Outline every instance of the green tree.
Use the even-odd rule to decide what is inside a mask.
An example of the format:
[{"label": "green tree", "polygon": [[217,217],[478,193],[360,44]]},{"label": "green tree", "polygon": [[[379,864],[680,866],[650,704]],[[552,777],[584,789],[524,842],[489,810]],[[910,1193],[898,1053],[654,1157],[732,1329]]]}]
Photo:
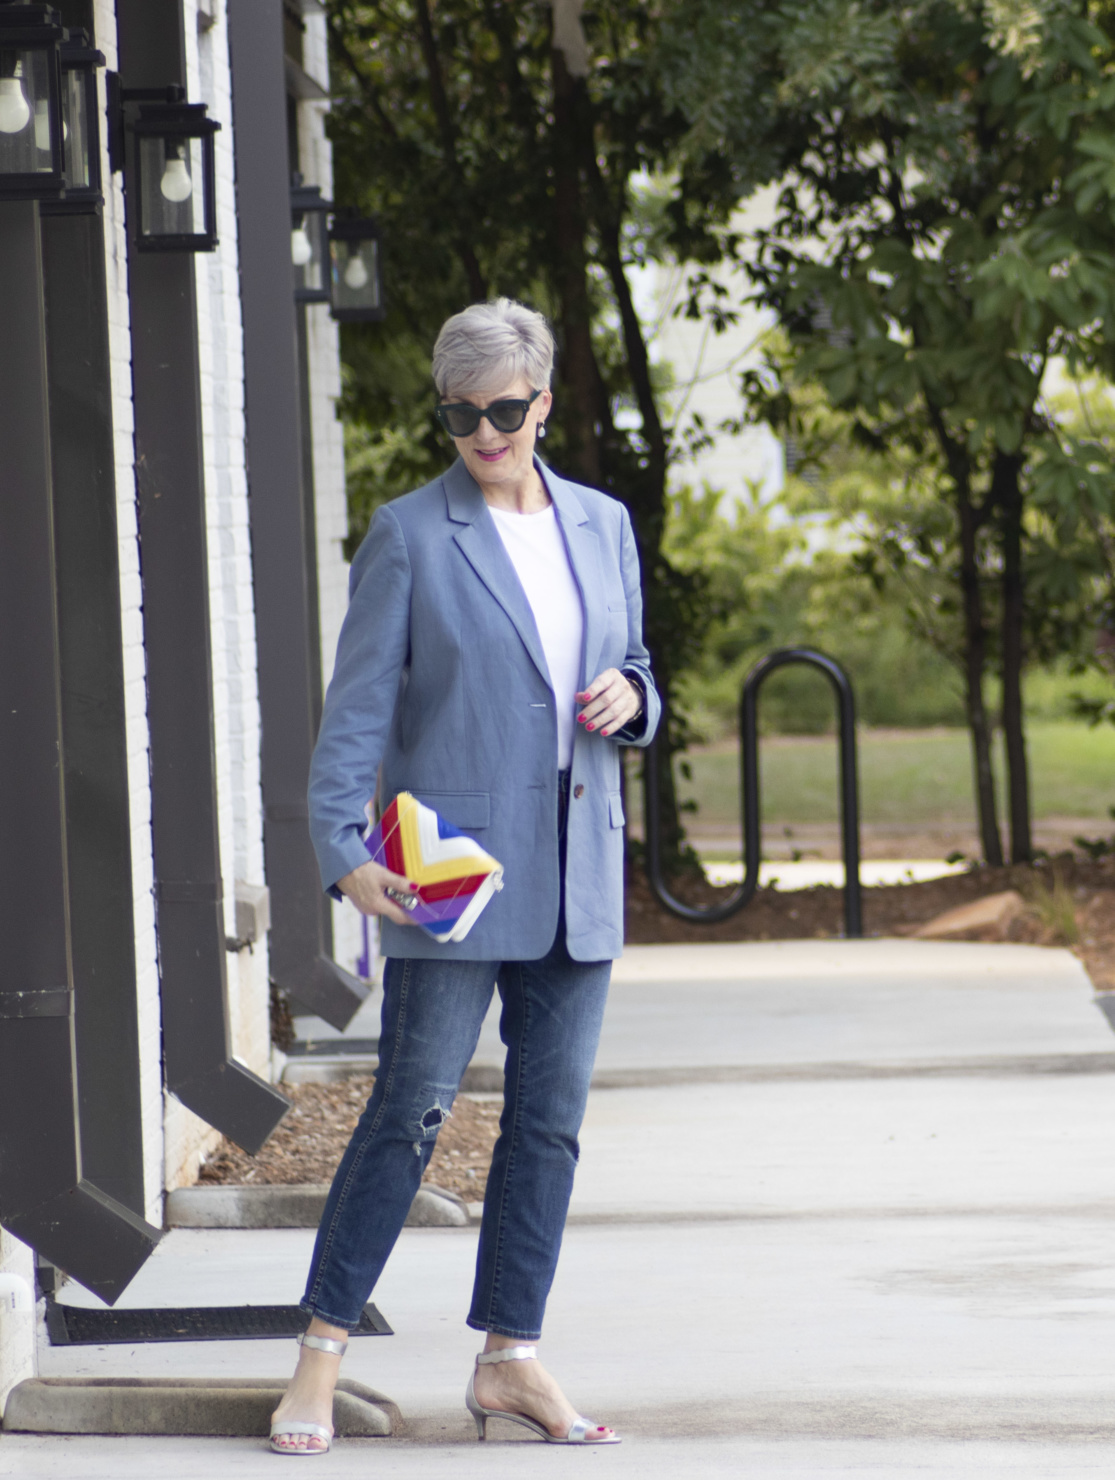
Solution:
[{"label": "green tree", "polygon": [[[359,539],[376,502],[404,491],[443,468],[448,451],[435,428],[428,353],[443,318],[470,302],[506,293],[543,309],[555,324],[559,341],[557,397],[546,451],[560,471],[616,494],[631,512],[643,567],[647,641],[667,706],[667,745],[672,751],[686,743],[685,719],[672,700],[677,676],[699,648],[704,615],[701,572],[676,569],[662,547],[671,438],[631,288],[631,268],[669,252],[713,256],[720,250],[711,230],[730,205],[727,177],[700,158],[677,172],[668,202],[636,184],[671,159],[689,126],[680,109],[667,105],[655,66],[661,7],[634,0],[597,0],[582,17],[570,0],[528,5],[491,0],[326,0],[336,91],[330,125],[339,196],[379,215],[384,227],[387,319],[380,325],[344,329],[345,404],[352,472],[352,538]],[[676,811],[666,839],[679,845]]]},{"label": "green tree", "polygon": [[[1110,384],[1092,377],[1072,378],[1048,398],[1055,431],[1030,471],[1029,583],[1036,590],[1035,645],[1045,661],[1058,660],[1078,675],[1090,671],[1110,674],[1115,635],[1115,393]],[[1078,693],[1072,697],[1075,713],[1096,723],[1101,718],[1115,722],[1115,703]]]},{"label": "green tree", "polygon": [[[785,431],[792,467],[782,499],[793,516],[817,519],[825,526],[817,556],[809,564],[809,594],[800,623],[843,654],[869,633],[879,658],[888,649],[892,662],[906,661],[905,688],[914,681],[926,690],[918,699],[907,693],[897,703],[904,718],[882,716],[896,701],[877,692],[886,679],[860,658],[856,690],[868,699],[859,707],[877,723],[949,723],[956,711],[945,675],[950,669],[957,697],[963,694],[967,660],[959,575],[960,553],[945,471],[931,444],[914,447],[895,439],[881,447],[864,441],[854,413],[833,407],[819,382],[795,378],[798,354],[780,333],[766,337],[763,370],[744,377],[745,392],[754,414],[763,414]],[[993,607],[999,575],[990,543],[984,538],[978,549],[977,573],[985,610]],[[895,632],[896,620],[906,632]]]},{"label": "green tree", "polygon": [[[1115,72],[1112,49],[1115,9],[1104,0],[865,0],[675,0],[661,51],[666,94],[689,117],[688,155],[729,167],[741,199],[766,182],[783,182],[775,218],[752,245],[746,264],[761,301],[775,309],[793,347],[795,379],[817,381],[866,447],[903,449],[941,479],[951,503],[968,707],[983,851],[991,863],[1002,857],[991,770],[991,727],[984,686],[993,651],[999,667],[1009,783],[1010,853],[1017,862],[1032,856],[1021,682],[1028,645],[1052,636],[1041,616],[1041,529],[1056,534],[1056,506],[1065,503],[1078,525],[1090,500],[1108,518],[1108,497],[1077,442],[1061,434],[1041,392],[1051,362],[1110,375],[1115,367]],[[780,386],[757,375],[749,385],[753,407],[774,418],[792,415]],[[993,570],[998,590],[995,652],[986,578]],[[1072,553],[1054,540],[1045,573]]]},{"label": "green tree", "polygon": [[[702,738],[715,739],[734,730],[741,684],[754,662],[775,647],[804,644],[834,653],[854,679],[859,717],[864,723],[897,727],[962,723],[962,641],[953,576],[949,513],[921,468],[897,452],[883,455],[857,447],[849,438],[848,417],[829,408],[816,387],[793,388],[797,434],[792,443],[794,466],[778,499],[765,502],[754,488],[746,500],[730,502],[714,491],[680,490],[673,498],[667,537],[668,555],[677,566],[702,570],[712,619],[699,660],[688,669],[679,686],[683,703]],[[776,732],[816,732],[831,729],[834,716],[829,687],[815,675],[791,669],[777,674],[764,689],[761,721]]]}]

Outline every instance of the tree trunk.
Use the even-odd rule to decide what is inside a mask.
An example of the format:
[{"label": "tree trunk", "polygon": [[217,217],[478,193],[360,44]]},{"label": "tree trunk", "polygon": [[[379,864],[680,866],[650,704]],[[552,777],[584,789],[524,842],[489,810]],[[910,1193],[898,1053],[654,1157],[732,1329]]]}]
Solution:
[{"label": "tree trunk", "polygon": [[[590,181],[598,243],[619,311],[629,375],[639,409],[648,459],[639,476],[621,490],[630,510],[643,565],[652,586],[659,561],[665,520],[668,447],[653,391],[648,350],[628,282],[622,256],[619,212],[614,205],[598,169],[592,132],[588,130],[582,139],[584,171]],[[663,711],[660,726],[658,793],[663,866],[668,870],[681,864],[685,835],[679,811],[673,757],[685,747],[678,743],[671,720],[673,675],[666,644],[661,641],[654,609],[648,613],[645,636],[663,699]]]},{"label": "tree trunk", "polygon": [[[677,780],[673,765],[674,757],[684,754],[685,746],[676,740],[672,723],[670,688],[655,669],[662,705],[662,710],[655,747],[639,751],[643,769],[644,839],[647,835],[646,815],[650,794],[647,772],[653,754],[658,767],[657,794],[659,818],[660,862],[667,879],[691,872],[694,855],[688,844],[679,809]],[[655,661],[652,653],[652,667]]]},{"label": "tree trunk", "polygon": [[570,475],[597,487],[603,482],[601,443],[607,412],[607,399],[591,339],[592,307],[588,290],[586,240],[588,228],[578,161],[578,134],[584,127],[583,105],[584,83],[570,74],[563,51],[555,47],[551,50],[554,106],[552,138],[554,167],[554,275],[559,300],[562,344],[559,372],[566,396],[561,420],[565,431]]},{"label": "tree trunk", "polygon": [[416,14],[419,24],[419,35],[426,68],[431,101],[437,121],[447,172],[451,178],[458,219],[456,233],[457,250],[468,281],[472,302],[485,302],[488,296],[487,285],[471,242],[467,226],[467,205],[460,193],[460,182],[463,176],[457,157],[456,133],[442,75],[439,57],[427,0],[416,0]]},{"label": "tree trunk", "polygon": [[1019,480],[1020,458],[998,453],[991,492],[999,509],[1002,556],[1002,717],[1008,773],[1011,863],[1028,863],[1032,858],[1028,765],[1025,744],[1022,686],[1024,654],[1024,591],[1022,567],[1022,533],[1023,499]]},{"label": "tree trunk", "polygon": [[[607,485],[629,507],[640,556],[645,600],[644,634],[663,704],[658,786],[663,865],[668,873],[679,867],[685,836],[680,820],[672,757],[679,748],[670,719],[673,676],[654,601],[666,507],[667,442],[653,393],[648,352],[622,262],[619,213],[599,172],[590,99],[583,79],[571,75],[563,50],[552,48],[554,97],[555,225],[555,279],[562,311],[563,377],[569,399],[564,421],[572,473],[585,482]],[[586,238],[593,227],[619,310],[628,372],[639,407],[648,454],[641,467],[621,448],[591,338],[592,305],[588,287]]]},{"label": "tree trunk", "polygon": [[989,865],[998,866],[1004,862],[997,818],[991,748],[991,731],[984,702],[983,679],[986,666],[986,629],[983,615],[977,553],[977,538],[980,521],[966,480],[957,486],[961,555],[960,581],[963,600],[965,635],[966,705],[972,744],[978,820],[984,859]]},{"label": "tree trunk", "polygon": [[665,519],[668,448],[652,385],[649,355],[623,262],[621,240],[622,205],[613,201],[597,162],[594,136],[591,125],[582,132],[581,142],[583,169],[589,182],[599,250],[605,266],[619,312],[629,376],[639,410],[647,453],[647,465],[636,489],[627,490],[643,556],[653,566],[658,557]]},{"label": "tree trunk", "polygon": [[978,533],[993,503],[990,495],[983,509],[977,509],[972,500],[970,465],[964,444],[951,435],[940,407],[927,395],[924,403],[955,490],[960,538],[960,582],[964,619],[964,660],[967,715],[971,739],[978,824],[984,861],[996,867],[1003,863],[1002,845],[998,826],[992,762],[991,730],[984,701],[983,682],[986,665],[986,634],[978,560]]}]

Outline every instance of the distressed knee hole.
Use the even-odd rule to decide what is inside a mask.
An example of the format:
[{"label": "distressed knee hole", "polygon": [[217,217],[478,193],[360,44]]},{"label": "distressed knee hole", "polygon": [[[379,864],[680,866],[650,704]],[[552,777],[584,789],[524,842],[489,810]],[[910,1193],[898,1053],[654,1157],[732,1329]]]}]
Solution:
[{"label": "distressed knee hole", "polygon": [[451,1108],[454,1097],[454,1086],[426,1085],[415,1095],[408,1120],[408,1129],[416,1154],[429,1153],[442,1127],[451,1117]]}]

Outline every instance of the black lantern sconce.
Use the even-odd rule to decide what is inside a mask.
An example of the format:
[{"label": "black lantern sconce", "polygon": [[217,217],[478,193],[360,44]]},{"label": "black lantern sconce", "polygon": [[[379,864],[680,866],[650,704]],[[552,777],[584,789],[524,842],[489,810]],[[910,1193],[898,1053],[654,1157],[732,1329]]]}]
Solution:
[{"label": "black lantern sconce", "polygon": [[43,213],[52,215],[97,212],[102,205],[100,148],[96,70],[106,64],[103,54],[92,47],[84,30],[70,30],[60,49],[62,89],[63,155],[64,194],[62,198],[42,203]]},{"label": "black lantern sconce", "polygon": [[332,316],[340,322],[366,322],[383,320],[385,313],[382,279],[379,224],[374,218],[337,218],[330,235],[332,277]]},{"label": "black lantern sconce", "polygon": [[295,301],[303,303],[329,303],[331,299],[329,235],[327,217],[334,209],[333,202],[323,198],[319,187],[302,185],[302,176],[296,174],[293,178],[291,194],[292,226],[291,253],[295,282]]},{"label": "black lantern sconce", "polygon": [[122,89],[117,74],[109,73],[110,160],[114,171],[126,168],[125,132],[130,132],[135,142],[127,160],[130,217],[135,245],[141,251],[213,251],[218,244],[216,216],[215,151],[214,137],[222,125],[207,116],[207,105],[186,103],[183,89],[174,86],[159,90]]},{"label": "black lantern sconce", "polygon": [[0,3],[0,199],[20,200],[60,198],[65,185],[64,170],[62,87],[59,46],[66,34],[56,11],[45,5]]},{"label": "black lantern sconce", "polygon": [[221,124],[208,118],[205,104],[165,103],[142,106],[132,128],[136,141],[136,246],[141,250],[210,252],[217,247],[214,137]]}]

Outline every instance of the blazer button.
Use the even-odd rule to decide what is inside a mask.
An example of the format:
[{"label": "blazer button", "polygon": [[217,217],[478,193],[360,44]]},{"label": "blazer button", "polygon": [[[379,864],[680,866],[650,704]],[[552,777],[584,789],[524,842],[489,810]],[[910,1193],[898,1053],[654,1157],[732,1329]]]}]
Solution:
[{"label": "blazer button", "polygon": [[585,789],[583,784],[577,784],[574,789],[573,795],[577,799],[581,798]]}]

